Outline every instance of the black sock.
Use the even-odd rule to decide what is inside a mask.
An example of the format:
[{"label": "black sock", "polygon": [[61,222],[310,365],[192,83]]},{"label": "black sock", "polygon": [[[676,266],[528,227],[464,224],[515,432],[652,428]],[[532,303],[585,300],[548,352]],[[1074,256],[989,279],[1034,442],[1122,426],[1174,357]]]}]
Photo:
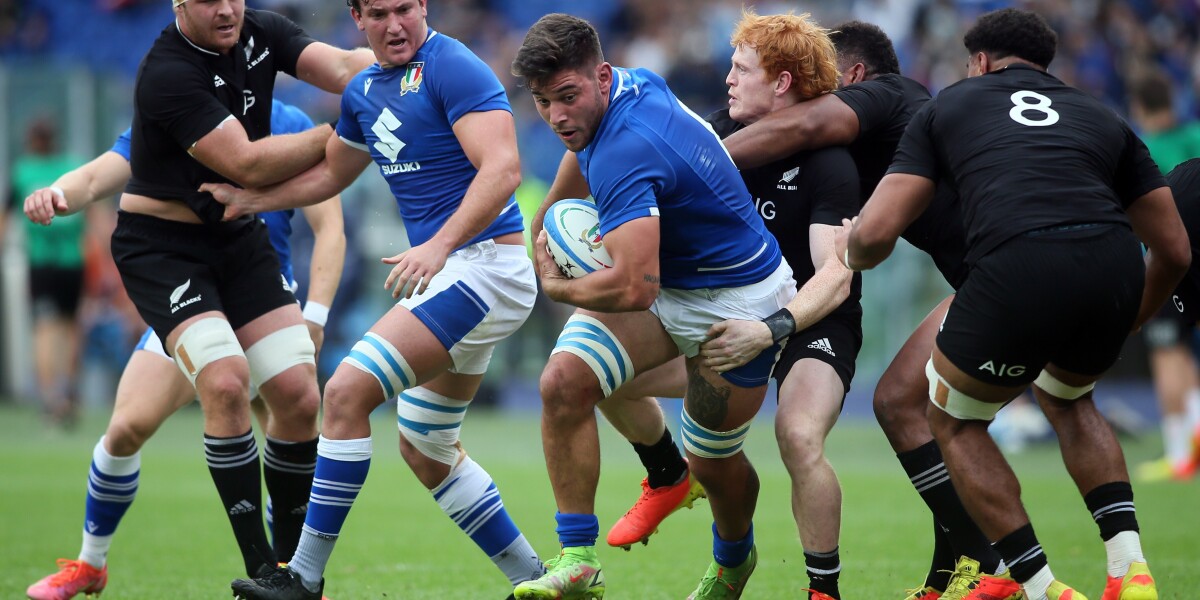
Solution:
[{"label": "black sock", "polygon": [[1047,558],[1037,540],[1031,524],[1027,524],[1004,537],[995,544],[995,548],[1003,558],[1009,569],[1014,579],[1020,583],[1025,583],[1048,563]]},{"label": "black sock", "polygon": [[307,509],[315,469],[318,439],[300,442],[288,442],[267,437],[265,446],[263,475],[272,503],[273,524],[272,531],[272,542],[278,561],[289,563],[299,541]]},{"label": "black sock", "polygon": [[955,567],[956,557],[946,531],[935,519],[933,522],[934,542],[933,555],[928,573],[924,585],[945,592],[951,575]]},{"label": "black sock", "polygon": [[263,521],[261,479],[257,446],[252,431],[229,438],[220,438],[205,434],[204,441],[207,464],[230,522],[249,577],[256,577],[263,565],[275,566],[275,556],[267,539]]},{"label": "black sock", "polygon": [[998,568],[1001,558],[968,514],[952,484],[940,450],[935,441],[931,441],[919,447],[897,455],[911,482],[931,511],[936,521],[944,525],[954,558],[965,555],[980,562],[981,573],[994,574]]},{"label": "black sock", "polygon": [[836,599],[840,599],[840,593],[838,587],[838,580],[841,569],[838,548],[835,547],[831,552],[803,552],[811,589],[828,595]]},{"label": "black sock", "polygon": [[1139,531],[1134,505],[1132,489],[1130,483],[1117,481],[1100,485],[1086,494],[1084,500],[1087,507],[1099,527],[1102,540],[1107,541],[1123,531]]},{"label": "black sock", "polygon": [[668,429],[664,428],[663,436],[652,445],[632,444],[647,472],[648,485],[652,488],[657,488],[677,484],[686,476],[688,468]]}]

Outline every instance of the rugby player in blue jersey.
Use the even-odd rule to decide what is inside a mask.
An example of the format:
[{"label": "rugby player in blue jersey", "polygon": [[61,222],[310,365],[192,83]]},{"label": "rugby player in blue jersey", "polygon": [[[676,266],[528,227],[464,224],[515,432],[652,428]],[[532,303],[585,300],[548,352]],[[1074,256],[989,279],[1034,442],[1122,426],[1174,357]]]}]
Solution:
[{"label": "rugby player in blue jersey", "polygon": [[[757,562],[752,525],[758,490],[757,474],[740,448],[764,398],[768,379],[782,341],[794,331],[794,320],[784,307],[796,292],[791,270],[754,207],[749,191],[714,131],[670,92],[663,78],[647,70],[617,68],[605,62],[596,30],[588,22],[566,14],[545,15],[529,30],[511,68],[529,89],[538,111],[570,151],[553,189],[569,196],[595,198],[605,245],[615,265],[577,279],[566,279],[546,251],[545,231],[538,239],[535,255],[544,289],[552,299],[579,307],[564,329],[541,378],[543,448],[557,505],[557,530],[562,549],[543,578],[517,586],[517,599],[600,598],[606,587],[594,546],[599,531],[594,502],[600,462],[594,407],[629,380],[683,354],[688,378],[682,434],[692,473],[707,491],[713,511],[713,562],[690,598],[733,598],[740,595]],[[732,318],[766,320],[776,343],[742,367],[719,374],[704,365],[698,349],[711,325]]]},{"label": "rugby player in blue jersey", "polygon": [[[129,360],[119,382],[113,413],[105,434],[96,445],[89,475],[82,545],[78,559],[59,559],[59,570],[30,586],[26,595],[37,600],[64,600],[79,594],[98,594],[107,584],[107,555],[120,521],[133,501],[139,485],[140,449],[168,417],[195,398],[195,389],[166,353],[155,331],[147,329]],[[74,213],[94,201],[113,196],[123,189],[130,175],[130,132],[126,129],[110,150],[58,179],[53,186],[36,191],[25,200],[25,213],[32,222],[47,224],[56,216]],[[267,434],[265,477],[269,493],[276,499],[272,544],[278,561],[289,561],[299,538],[313,466],[313,448],[272,438],[264,421]],[[334,196],[330,201],[305,208],[303,212],[315,235],[307,298],[303,313],[315,346],[319,351],[324,337],[324,324],[341,276],[345,247],[340,198]],[[271,242],[279,258],[282,276],[295,287],[289,242],[291,210],[259,214],[268,227]],[[312,120],[299,109],[275,100],[272,105],[271,130],[273,134],[295,133],[313,128]],[[242,528],[233,527],[248,569],[262,559],[252,550],[256,537],[265,536],[260,523],[250,539],[243,539]]]},{"label": "rugby player in blue jersey", "polygon": [[524,245],[523,222],[513,194],[521,179],[512,109],[497,76],[462,43],[428,28],[425,0],[349,0],[352,18],[365,34],[378,62],[360,73],[345,88],[336,134],[328,139],[325,160],[289,181],[265,189],[243,190],[226,185],[204,185],[226,206],[226,219],[251,212],[315,203],[349,185],[373,160],[390,186],[407,231],[411,249],[383,261],[395,265],[384,285],[399,302],[376,322],[343,361],[326,387],[322,431],[311,499],[300,545],[288,567],[262,579],[234,581],[235,595],[255,599],[319,598],[325,568],[347,515],[365,481],[372,452],[370,413],[389,398],[397,396],[401,454],[442,510],[477,544],[513,585],[541,575],[544,566],[509,516],[490,475],[466,454],[458,440],[462,420],[488,366],[494,346],[517,329],[530,314],[536,295],[536,278]]}]

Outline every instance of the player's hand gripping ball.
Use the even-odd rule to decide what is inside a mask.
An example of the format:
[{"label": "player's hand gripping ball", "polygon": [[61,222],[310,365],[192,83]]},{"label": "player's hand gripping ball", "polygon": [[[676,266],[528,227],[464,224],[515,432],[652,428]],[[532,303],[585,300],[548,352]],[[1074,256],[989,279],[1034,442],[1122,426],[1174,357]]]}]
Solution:
[{"label": "player's hand gripping ball", "polygon": [[594,203],[577,199],[566,199],[555,203],[545,214],[544,229],[547,235],[547,246],[555,262],[567,278],[578,278],[600,269],[612,267],[613,262],[603,243],[599,230],[598,214]]}]

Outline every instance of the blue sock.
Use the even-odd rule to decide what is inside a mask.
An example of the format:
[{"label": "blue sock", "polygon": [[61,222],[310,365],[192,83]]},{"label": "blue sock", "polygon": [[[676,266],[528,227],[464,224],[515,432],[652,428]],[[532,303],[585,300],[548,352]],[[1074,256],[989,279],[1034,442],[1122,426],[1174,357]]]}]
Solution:
[{"label": "blue sock", "polygon": [[431,491],[440,508],[462,529],[505,575],[513,585],[540,576],[543,569],[541,561],[508,514],[498,491],[490,475],[470,457],[465,457],[451,471],[444,482]]},{"label": "blue sock", "polygon": [[745,537],[740,540],[728,541],[722,539],[717,532],[717,527],[715,522],[712,527],[713,539],[713,556],[718,564],[730,568],[739,566],[746,561],[754,544],[753,526],[752,523]]},{"label": "blue sock", "polygon": [[104,566],[113,535],[125,513],[133,501],[137,491],[140,471],[140,452],[128,457],[114,457],[104,449],[104,437],[95,446],[89,474],[82,545],[80,559],[97,568]]},{"label": "blue sock", "polygon": [[298,547],[288,567],[299,575],[309,589],[315,591],[319,586],[334,545],[351,507],[363,485],[368,473],[372,451],[371,438],[348,440],[330,440],[321,435],[318,445],[318,455],[307,513]]},{"label": "blue sock", "polygon": [[564,513],[558,512],[555,516],[557,524],[556,530],[562,548],[594,546],[599,532],[598,517],[592,514]]}]

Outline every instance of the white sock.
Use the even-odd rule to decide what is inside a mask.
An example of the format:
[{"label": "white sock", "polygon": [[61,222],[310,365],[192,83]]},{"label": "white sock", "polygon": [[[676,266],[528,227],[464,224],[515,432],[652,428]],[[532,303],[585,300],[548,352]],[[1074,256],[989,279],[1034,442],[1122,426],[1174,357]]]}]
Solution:
[{"label": "white sock", "polygon": [[1048,565],[1045,565],[1027,581],[1022,584],[1027,600],[1046,600],[1046,593],[1048,588],[1055,580],[1053,575]]},{"label": "white sock", "polygon": [[87,563],[95,568],[100,569],[104,567],[106,563],[106,557],[112,543],[114,535],[101,536],[97,536],[84,531],[82,544],[78,559]]},{"label": "white sock", "polygon": [[1200,426],[1200,389],[1191,389],[1186,393],[1185,400],[1185,412],[1187,416],[1188,423],[1194,428]]},{"label": "white sock", "polygon": [[1192,429],[1185,414],[1165,414],[1162,419],[1162,428],[1164,451],[1165,457],[1173,467],[1187,460],[1191,454],[1191,439]]},{"label": "white sock", "polygon": [[1122,531],[1104,543],[1107,555],[1107,569],[1109,577],[1125,577],[1132,562],[1145,562],[1140,543],[1140,534],[1135,531]]},{"label": "white sock", "polygon": [[1009,569],[1007,565],[1003,559],[1001,559],[996,568],[994,575],[998,577],[1003,575],[1007,573]]}]

